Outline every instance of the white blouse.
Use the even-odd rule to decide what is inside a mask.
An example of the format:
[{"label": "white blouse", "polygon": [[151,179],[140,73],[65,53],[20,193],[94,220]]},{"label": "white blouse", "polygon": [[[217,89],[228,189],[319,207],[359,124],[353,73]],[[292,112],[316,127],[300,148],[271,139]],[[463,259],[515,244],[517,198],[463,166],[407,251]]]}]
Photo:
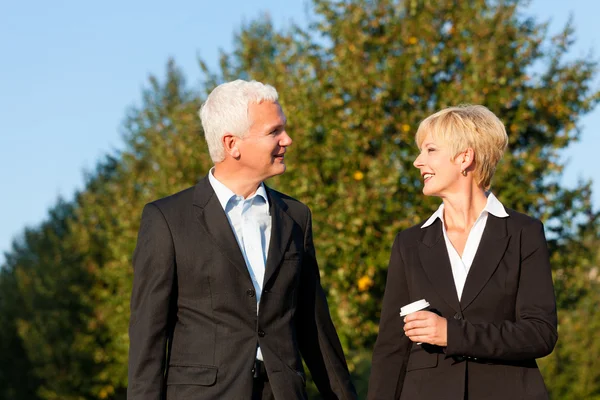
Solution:
[{"label": "white blouse", "polygon": [[488,213],[500,218],[505,218],[509,216],[501,202],[490,192],[487,198],[487,203],[472,227],[469,233],[463,253],[462,258],[449,240],[443,218],[444,206],[443,202],[433,215],[423,224],[421,228],[425,228],[431,225],[438,218],[442,221],[443,233],[451,265],[454,280],[459,300],[460,300],[466,280],[469,271],[482,237],[487,221]]}]

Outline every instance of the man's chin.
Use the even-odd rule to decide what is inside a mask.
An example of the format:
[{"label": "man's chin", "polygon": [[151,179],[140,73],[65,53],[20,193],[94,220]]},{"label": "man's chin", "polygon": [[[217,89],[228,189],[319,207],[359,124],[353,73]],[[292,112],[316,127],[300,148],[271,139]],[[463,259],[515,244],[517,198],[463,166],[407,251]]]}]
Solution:
[{"label": "man's chin", "polygon": [[286,168],[285,164],[279,164],[281,165],[277,165],[272,168],[271,169],[268,174],[266,174],[264,179],[262,180],[266,180],[272,177],[283,174],[286,170]]},{"label": "man's chin", "polygon": [[277,166],[276,171],[274,171],[274,175],[279,175],[283,174],[286,170],[286,165],[282,162],[281,164]]}]

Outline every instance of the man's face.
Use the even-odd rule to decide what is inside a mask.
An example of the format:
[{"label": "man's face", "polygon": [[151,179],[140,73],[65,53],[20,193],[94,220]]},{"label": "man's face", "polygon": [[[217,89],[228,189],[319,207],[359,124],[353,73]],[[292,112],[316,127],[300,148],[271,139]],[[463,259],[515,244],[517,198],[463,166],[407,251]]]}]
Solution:
[{"label": "man's face", "polygon": [[286,118],[279,104],[271,102],[264,102],[260,104],[250,104],[248,110],[250,120],[252,124],[247,134],[237,142],[240,153],[239,163],[240,167],[247,171],[254,177],[262,181],[270,177],[282,174],[285,170],[284,156],[287,146],[291,145],[292,140],[285,130]]}]

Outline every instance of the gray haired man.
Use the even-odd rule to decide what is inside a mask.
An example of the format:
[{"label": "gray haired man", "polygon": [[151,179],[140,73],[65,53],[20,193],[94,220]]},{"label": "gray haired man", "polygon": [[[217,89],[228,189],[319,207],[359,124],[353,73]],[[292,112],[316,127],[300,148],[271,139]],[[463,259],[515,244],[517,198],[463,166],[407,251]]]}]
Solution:
[{"label": "gray haired man", "polygon": [[189,399],[307,399],[303,358],[324,399],[356,399],[356,394],[320,281],[312,234],[310,210],[303,203],[267,187],[263,181],[286,171],[285,154],[292,141],[285,128],[286,120],[274,88],[258,82],[238,80],[220,85],[213,90],[199,112],[214,167],[198,184],[186,190],[148,204],[144,207],[134,260],[134,278],[131,306],[128,400]]}]

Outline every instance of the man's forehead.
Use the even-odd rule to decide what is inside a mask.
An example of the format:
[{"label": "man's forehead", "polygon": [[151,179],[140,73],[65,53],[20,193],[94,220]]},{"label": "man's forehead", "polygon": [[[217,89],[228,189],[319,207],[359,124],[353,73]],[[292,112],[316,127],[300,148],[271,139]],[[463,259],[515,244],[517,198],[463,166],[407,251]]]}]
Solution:
[{"label": "man's forehead", "polygon": [[283,113],[282,107],[281,106],[278,101],[272,101],[264,100],[266,101],[256,102],[250,102],[248,105],[248,111],[249,113],[261,110],[273,109],[276,108],[281,112]]},{"label": "man's forehead", "polygon": [[[277,102],[263,102],[261,103],[250,103],[248,111],[251,118],[255,120],[266,119],[272,120],[276,115],[281,121],[277,122],[286,124],[287,119],[280,104]],[[270,121],[266,121],[264,122],[270,123]]]}]

